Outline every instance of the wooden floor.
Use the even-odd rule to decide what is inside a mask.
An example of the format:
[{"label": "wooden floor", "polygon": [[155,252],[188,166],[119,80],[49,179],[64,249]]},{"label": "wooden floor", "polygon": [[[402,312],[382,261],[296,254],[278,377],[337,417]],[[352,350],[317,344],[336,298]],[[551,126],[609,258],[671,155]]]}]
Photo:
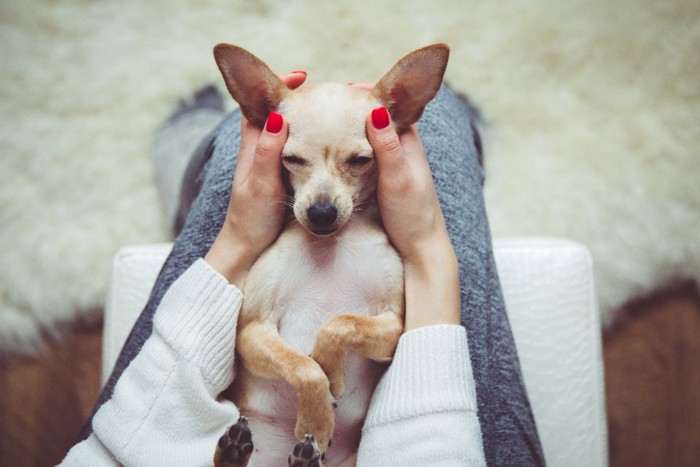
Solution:
[{"label": "wooden floor", "polygon": [[[604,334],[604,351],[609,429],[610,463],[612,467],[677,466],[700,466],[700,296],[694,288],[686,287],[633,305],[625,311],[626,322]],[[101,328],[94,327],[77,329],[68,334],[61,343],[50,345],[41,357],[0,362],[0,466],[53,466],[62,459],[91,410],[99,391]]]},{"label": "wooden floor", "polygon": [[84,422],[90,415],[100,389],[101,347],[101,327],[88,327],[74,330],[67,334],[61,343],[48,346],[40,358],[26,358],[11,362],[0,362],[0,466],[22,467],[27,466],[55,466],[65,455],[68,449],[74,442]]},{"label": "wooden floor", "polygon": [[674,292],[639,303],[627,310],[627,321],[604,335],[604,351],[610,459],[610,466],[700,466],[700,296],[693,286],[688,286]]}]

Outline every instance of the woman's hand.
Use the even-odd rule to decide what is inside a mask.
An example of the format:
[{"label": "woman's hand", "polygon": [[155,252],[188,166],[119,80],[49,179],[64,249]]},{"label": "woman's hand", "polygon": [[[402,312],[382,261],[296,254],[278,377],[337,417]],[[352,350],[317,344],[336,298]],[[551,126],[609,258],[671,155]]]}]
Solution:
[{"label": "woman's hand", "polygon": [[[278,236],[283,225],[285,189],[281,177],[281,153],[287,138],[288,131],[287,123],[279,113],[271,112],[263,130],[259,129],[242,117],[241,128],[241,141],[237,165],[233,179],[231,197],[225,220],[220,232],[205,257],[205,261],[240,289],[242,289],[249,270],[258,257]],[[306,72],[295,72],[280,77],[291,90],[300,86],[306,78]]]},{"label": "woman's hand", "polygon": [[405,271],[406,315],[405,330],[433,324],[460,324],[459,272],[455,253],[449,238],[443,214],[439,204],[424,148],[414,125],[399,135],[391,124],[387,110],[382,107],[374,110],[368,117],[366,126],[368,138],[374,150],[378,169],[378,181],[377,198],[384,227],[392,243],[403,259]]}]

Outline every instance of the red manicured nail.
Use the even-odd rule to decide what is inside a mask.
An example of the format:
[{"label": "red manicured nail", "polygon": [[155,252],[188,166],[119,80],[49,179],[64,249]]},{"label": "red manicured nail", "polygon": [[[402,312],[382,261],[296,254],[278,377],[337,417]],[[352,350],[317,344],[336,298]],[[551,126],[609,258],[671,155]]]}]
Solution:
[{"label": "red manicured nail", "polygon": [[269,133],[276,134],[280,132],[282,128],[283,124],[283,117],[278,113],[272,111],[269,115],[267,120],[266,129]]},{"label": "red manicured nail", "polygon": [[389,114],[385,107],[380,107],[372,111],[371,117],[373,125],[376,129],[380,130],[385,128],[389,125],[390,121]]},{"label": "red manicured nail", "polygon": [[301,74],[305,74],[303,75],[307,76],[307,72],[306,72],[302,70],[296,70],[298,71],[293,71],[290,73],[295,74],[299,73]]}]

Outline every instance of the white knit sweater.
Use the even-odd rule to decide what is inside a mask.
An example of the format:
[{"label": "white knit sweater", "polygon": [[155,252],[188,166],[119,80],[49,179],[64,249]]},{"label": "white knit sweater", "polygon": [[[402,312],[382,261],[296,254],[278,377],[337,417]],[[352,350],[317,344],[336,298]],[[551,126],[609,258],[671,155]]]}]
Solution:
[{"label": "white knit sweater", "polygon": [[[124,465],[129,466],[158,466],[167,465],[200,466],[211,465],[216,444],[226,427],[238,420],[238,410],[233,404],[216,396],[233,381],[235,326],[243,295],[203,260],[198,260],[171,286],[155,314],[153,333],[117,383],[112,398],[101,407],[93,419],[93,434],[72,448],[61,465],[76,466]],[[406,332],[400,339],[393,361],[375,390],[364,426],[357,461],[358,466],[458,466],[485,465],[480,428],[476,414],[476,399],[465,330],[461,326],[437,325]]]}]

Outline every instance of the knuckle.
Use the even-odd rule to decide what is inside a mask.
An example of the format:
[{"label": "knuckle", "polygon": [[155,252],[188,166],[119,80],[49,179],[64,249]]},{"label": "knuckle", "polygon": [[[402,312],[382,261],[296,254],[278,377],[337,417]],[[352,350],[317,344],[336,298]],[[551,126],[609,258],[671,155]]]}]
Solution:
[{"label": "knuckle", "polygon": [[275,153],[275,151],[281,151],[275,141],[272,141],[267,138],[261,138],[256,145],[255,154],[256,157],[260,156],[265,157]]},{"label": "knuckle", "polygon": [[384,153],[388,154],[392,154],[396,153],[401,152],[402,148],[399,139],[395,135],[390,134],[379,141],[380,145],[379,150]]}]

